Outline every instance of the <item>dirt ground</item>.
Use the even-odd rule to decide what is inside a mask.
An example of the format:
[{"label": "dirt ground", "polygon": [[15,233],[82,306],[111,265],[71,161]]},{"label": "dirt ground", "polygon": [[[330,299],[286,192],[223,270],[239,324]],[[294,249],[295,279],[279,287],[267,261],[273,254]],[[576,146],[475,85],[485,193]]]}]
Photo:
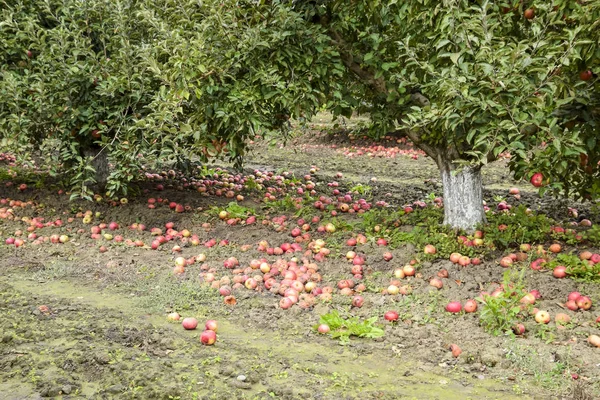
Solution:
[{"label": "dirt ground", "polygon": [[[384,296],[378,288],[385,287],[394,268],[408,263],[420,250],[407,243],[393,250],[394,259],[389,264],[382,259],[383,248],[372,243],[360,246],[369,267],[368,283],[376,289],[364,291],[365,306],[352,309],[349,296],[334,295],[331,302],[318,301],[311,308],[279,308],[280,297],[265,290],[235,289],[236,305],[225,305],[218,291],[202,280],[202,266],[214,268],[218,277],[234,277],[230,270],[223,268],[223,261],[234,255],[243,267],[262,257],[276,259],[256,250],[261,239],[277,245],[290,240],[289,230],[278,232],[271,223],[229,226],[207,210],[214,206],[224,207],[231,199],[177,190],[174,183],[158,193],[150,183],[148,193],[130,200],[126,206],[111,207],[104,203],[70,203],[54,189],[35,189],[20,193],[13,187],[0,187],[0,197],[34,202],[35,207],[15,207],[16,218],[0,220],[0,399],[30,399],[50,397],[69,399],[302,399],[600,399],[600,350],[586,344],[587,334],[600,332],[592,322],[600,314],[594,309],[572,313],[573,323],[566,329],[553,326],[546,335],[492,336],[480,327],[477,313],[453,315],[443,311],[448,300],[466,300],[498,286],[505,271],[492,258],[477,266],[460,267],[444,259],[421,262],[418,276],[406,279],[413,292],[407,296]],[[364,155],[348,156],[348,152],[372,152],[371,142],[336,134],[325,116],[310,127],[323,132],[318,136],[297,133],[286,147],[258,142],[247,161],[246,170],[290,171],[301,180],[313,165],[321,169],[311,178],[323,184],[342,172],[345,187],[369,186],[369,195],[398,207],[442,192],[435,164],[393,137],[383,143],[409,152],[392,158]],[[485,198],[491,205],[512,186],[521,187],[521,200],[510,199],[513,205],[523,204],[568,223],[566,202],[538,196],[526,183],[513,181],[503,160],[484,169]],[[320,316],[336,309],[362,318],[377,316],[386,335],[376,339],[353,338],[345,345],[314,330]],[[600,300],[598,284],[554,279],[551,274],[528,270],[525,275],[526,287],[544,292],[538,306],[553,314],[564,311],[561,301],[573,290],[588,294],[596,305]],[[228,244],[209,247],[181,243],[182,253],[173,254],[170,243],[157,250],[150,249],[150,227],[163,227],[171,220],[177,230],[188,229],[203,243],[210,239],[228,240]],[[71,238],[67,243],[14,246],[4,245],[5,239],[28,227],[22,217],[41,217],[47,220],[63,219],[63,225],[37,229],[38,235],[65,234]],[[145,242],[142,248],[90,237],[90,227],[74,214],[87,210],[100,213],[93,223],[117,221],[121,227],[112,233]],[[215,346],[203,346],[199,340],[201,329],[189,331],[165,318],[172,311],[204,321],[214,318],[220,324]],[[342,246],[318,265],[325,285],[351,277],[344,255],[350,247]],[[146,198],[159,196],[204,210],[176,213],[165,207],[148,210]],[[174,259],[180,255],[186,258],[205,253],[207,261],[188,266],[183,274],[173,274]],[[258,197],[247,194],[241,204],[261,217],[272,211]],[[427,284],[442,268],[450,272],[440,292]],[[381,318],[390,308],[399,311],[401,321],[392,325]],[[464,350],[456,359],[447,347],[454,342]],[[126,228],[135,222],[147,225],[143,233]],[[573,206],[588,214],[588,206],[569,202]],[[536,323],[532,319],[524,323],[533,333]],[[107,253],[98,252],[99,245],[107,246]]]}]

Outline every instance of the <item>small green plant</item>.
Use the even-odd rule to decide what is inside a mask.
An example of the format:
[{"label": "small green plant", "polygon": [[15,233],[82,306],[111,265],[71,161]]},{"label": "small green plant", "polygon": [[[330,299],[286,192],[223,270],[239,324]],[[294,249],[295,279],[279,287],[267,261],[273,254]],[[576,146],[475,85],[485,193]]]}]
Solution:
[{"label": "small green plant", "polygon": [[257,183],[255,179],[255,178],[250,176],[249,178],[248,176],[244,186],[245,189],[251,191],[253,190],[258,191],[262,189],[264,187],[263,186]]},{"label": "small green plant", "polygon": [[541,339],[542,340],[547,344],[549,344],[553,342],[556,338],[556,336],[554,332],[554,328],[552,326],[544,324],[538,324],[538,325],[535,331],[535,336]]},{"label": "small green plant", "polygon": [[583,233],[582,236],[588,241],[595,245],[600,244],[600,225],[593,225],[593,226]]},{"label": "small green plant", "polygon": [[600,264],[590,265],[585,260],[581,260],[576,254],[558,254],[556,258],[549,262],[544,264],[545,268],[553,269],[557,266],[561,265],[566,267],[567,276],[578,281],[595,282],[600,281]]},{"label": "small green plant", "polygon": [[364,197],[367,197],[371,195],[372,191],[372,187],[367,185],[360,184],[354,185],[356,186],[351,187],[349,191],[360,195]]},{"label": "small green plant", "polygon": [[570,387],[569,383],[572,379],[570,373],[577,369],[572,363],[571,348],[567,346],[567,352],[563,355],[562,360],[550,363],[544,360],[544,355],[539,353],[536,349],[528,346],[524,346],[515,341],[509,345],[506,353],[506,357],[516,368],[522,375],[533,376],[535,381],[540,385],[547,389],[555,390],[557,393],[565,391],[565,389]]},{"label": "small green plant", "polygon": [[488,224],[482,227],[485,233],[485,237],[487,241],[491,241],[498,249],[505,249],[511,246],[516,246],[521,243],[539,243],[543,242],[549,237],[550,229],[554,222],[553,220],[542,214],[535,214],[528,211],[526,207],[521,205],[515,208],[509,213],[488,214]]},{"label": "small green plant", "polygon": [[218,216],[221,211],[225,211],[229,214],[229,218],[236,218],[245,219],[254,214],[254,210],[246,207],[242,206],[235,202],[231,202],[224,208],[217,207],[213,207],[207,212],[214,217]]},{"label": "small green plant", "polygon": [[400,222],[404,225],[422,226],[430,228],[434,228],[438,227],[442,224],[444,216],[443,213],[443,209],[437,207],[430,206],[426,207],[416,207],[413,212],[407,213],[400,218]]},{"label": "small green plant", "polygon": [[[330,329],[330,334],[332,338],[338,338],[341,344],[346,344],[350,341],[350,337],[353,336],[364,338],[376,338],[384,336],[384,331],[375,325],[377,321],[377,317],[373,317],[366,320],[362,320],[357,317],[350,317],[345,319],[339,314],[337,310],[334,310],[321,316],[319,323],[328,325]],[[318,326],[315,326],[315,330],[319,327]]]},{"label": "small green plant", "polygon": [[290,195],[286,195],[286,196],[276,200],[266,202],[266,207],[272,212],[291,212],[298,211],[299,207],[304,202],[296,200],[298,199]]},{"label": "small green plant", "polygon": [[480,324],[487,332],[497,336],[503,334],[507,334],[512,335],[512,329],[519,320],[519,317],[525,313],[527,309],[520,301],[526,293],[523,280],[525,269],[523,269],[515,276],[513,276],[514,272],[507,270],[504,274],[502,288],[502,292],[496,296],[487,295],[482,298],[478,299],[482,304],[480,315]]}]

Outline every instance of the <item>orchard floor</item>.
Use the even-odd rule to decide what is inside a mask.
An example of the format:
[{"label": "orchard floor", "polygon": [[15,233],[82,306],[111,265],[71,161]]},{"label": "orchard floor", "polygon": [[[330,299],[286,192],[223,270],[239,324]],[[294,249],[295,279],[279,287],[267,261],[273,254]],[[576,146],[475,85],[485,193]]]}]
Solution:
[{"label": "orchard floor", "polygon": [[[176,213],[165,206],[150,211],[146,206],[146,198],[159,196],[197,208],[225,207],[231,200],[168,187],[157,193],[149,183],[150,194],[130,199],[126,206],[110,207],[106,204],[68,203],[66,195],[57,195],[54,189],[30,189],[20,194],[15,187],[0,187],[0,198],[31,200],[46,207],[16,209],[17,220],[0,219],[0,399],[32,399],[50,396],[67,399],[268,399],[589,399],[600,398],[600,349],[586,344],[587,335],[600,333],[594,322],[600,297],[598,284],[553,279],[551,272],[526,271],[526,285],[543,293],[536,306],[552,313],[565,312],[563,304],[569,292],[577,290],[590,296],[595,304],[590,311],[569,312],[574,322],[563,329],[552,322],[541,332],[532,318],[523,322],[530,333],[522,337],[489,335],[479,325],[478,313],[453,315],[443,311],[447,301],[474,298],[502,280],[504,271],[493,257],[476,266],[460,267],[445,259],[421,262],[418,276],[405,280],[414,290],[407,296],[382,295],[379,290],[388,286],[392,271],[423,252],[408,243],[393,250],[394,259],[388,263],[381,258],[385,249],[372,242],[359,247],[367,258],[369,285],[362,308],[350,308],[350,298],[334,293],[332,302],[319,302],[305,310],[296,305],[285,311],[278,306],[281,297],[265,291],[234,289],[237,305],[226,305],[217,290],[200,281],[200,263],[188,266],[182,275],[173,275],[174,258],[170,243],[151,251],[149,229],[173,221],[177,230],[188,229],[203,243],[210,239],[229,240],[229,245],[211,247],[183,245],[181,255],[187,258],[203,253],[218,277],[232,275],[223,266],[223,261],[234,255],[244,267],[253,259],[277,259],[257,250],[257,243],[263,239],[274,245],[293,241],[288,230],[281,232],[260,223],[262,216],[287,214],[294,221],[293,212],[274,212],[263,204],[261,196],[244,193],[243,206],[256,210],[257,224],[231,227],[206,211]],[[369,195],[397,206],[425,199],[431,192],[442,193],[434,163],[420,155],[416,160],[401,154],[393,158],[343,155],[343,147],[370,145],[333,134],[325,117],[311,128],[325,130],[319,138],[296,135],[287,148],[257,144],[246,167],[278,171],[293,171],[300,180],[313,164],[321,169],[311,179],[321,182],[318,190],[329,191],[324,183],[336,178],[348,187],[368,187]],[[513,182],[503,161],[484,169],[485,196],[491,204],[498,195],[508,198],[507,188],[516,185],[522,188],[521,200],[508,199],[512,205],[525,204],[561,221],[568,221],[566,203],[538,197],[526,184]],[[334,309],[363,318],[377,317],[386,334],[378,339],[353,338],[345,345],[314,330],[320,316]],[[64,220],[64,225],[36,230],[39,235],[68,234],[69,243],[14,246],[3,245],[6,238],[27,227],[22,216]],[[122,227],[113,233],[147,244],[143,247],[133,247],[102,239],[94,240],[80,218],[67,222],[80,209],[102,212],[92,223],[117,221]],[[319,265],[324,284],[335,286],[338,280],[351,278],[350,267],[344,256],[351,247],[329,242],[328,235],[315,233],[314,238],[323,238],[334,251]],[[172,311],[204,321],[212,318],[219,322],[218,339],[214,346],[203,346],[198,339],[202,329],[188,331],[165,318]],[[444,267],[451,274],[439,291],[428,285],[429,279]],[[392,325],[383,319],[384,312],[397,309],[401,321]],[[460,357],[454,358],[447,347],[454,343],[463,348]],[[131,223],[144,223],[148,229],[142,232],[127,229]],[[567,250],[598,250],[581,245]],[[105,254],[98,251],[100,243],[109,249]],[[569,203],[586,213],[585,206]],[[359,232],[348,232],[344,240]],[[210,229],[200,226],[210,221]],[[333,178],[338,171],[345,177]]]}]

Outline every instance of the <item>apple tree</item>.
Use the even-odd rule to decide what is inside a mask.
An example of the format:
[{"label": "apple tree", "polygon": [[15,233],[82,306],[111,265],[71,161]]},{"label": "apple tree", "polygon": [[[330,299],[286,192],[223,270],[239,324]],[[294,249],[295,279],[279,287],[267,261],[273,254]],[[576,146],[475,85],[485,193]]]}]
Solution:
[{"label": "apple tree", "polygon": [[574,1],[398,0],[230,0],[48,1],[34,3],[16,0],[0,0],[3,10],[0,34],[0,145],[34,146],[50,134],[55,140],[56,166],[62,166],[71,183],[85,193],[92,175],[102,169],[93,164],[105,154],[114,167],[106,178],[108,192],[122,191],[139,174],[145,160],[206,159],[220,154],[240,163],[249,140],[268,132],[287,132],[290,119],[308,118],[322,106],[339,116],[368,112],[374,135],[394,130],[403,132],[438,164],[444,186],[445,224],[468,230],[484,220],[481,168],[508,152],[515,176],[529,178],[535,173],[542,173],[541,185],[559,194],[598,197],[600,186],[598,128],[599,108],[598,89],[600,0]]},{"label": "apple tree", "polygon": [[[0,149],[11,149],[23,158],[32,153],[40,153],[55,175],[62,177],[75,196],[91,198],[94,190],[106,190],[109,195],[126,192],[131,182],[142,177],[144,163],[185,163],[221,156],[240,164],[247,140],[270,131],[287,132],[290,119],[318,107],[327,92],[326,76],[342,75],[343,65],[333,72],[330,61],[333,48],[324,48],[328,39],[317,25],[306,23],[302,16],[287,7],[264,4],[190,0],[122,1],[49,0],[45,1],[0,0]],[[323,45],[322,57],[313,47]],[[304,56],[313,53],[311,61]]]},{"label": "apple tree", "polygon": [[354,110],[370,112],[376,130],[400,129],[435,161],[440,171],[444,190],[445,223],[454,227],[468,229],[485,220],[482,202],[481,168],[507,151],[511,154],[510,164],[517,177],[530,177],[541,170],[544,185],[558,193],[598,197],[600,145],[597,140],[600,114],[599,80],[596,73],[600,64],[600,1],[495,1],[451,0],[356,1],[350,6],[344,1],[313,2],[306,5],[331,38],[331,45],[337,49],[346,68],[347,89],[336,97],[349,100],[342,103],[330,97],[331,110],[340,114]]},{"label": "apple tree", "polygon": [[[159,84],[154,78],[145,74],[139,47],[151,34],[139,24],[135,14],[138,10],[126,2],[49,1],[41,2],[2,0],[0,19],[0,146],[12,149],[22,157],[41,150],[41,156],[51,168],[51,172],[64,178],[65,183],[78,195],[90,198],[92,183],[117,193],[138,175],[140,150],[146,147],[143,133],[136,128],[136,123],[144,114]],[[109,171],[109,161],[118,167]]]},{"label": "apple tree", "polygon": [[[261,122],[274,117],[310,117],[318,103],[339,116],[356,112],[369,113],[374,134],[399,129],[436,162],[443,181],[445,224],[469,230],[484,220],[481,167],[510,152],[510,164],[518,179],[542,172],[542,185],[558,194],[598,196],[600,144],[595,140],[598,129],[598,81],[596,73],[600,57],[599,40],[600,1],[510,2],[459,0],[414,0],[402,1],[340,0],[238,1],[204,2],[212,12],[202,25],[211,31],[192,43],[210,52],[181,52],[156,68],[162,80],[168,82],[167,101],[160,104],[174,114],[169,120],[195,126],[218,120],[219,127],[228,127],[227,136],[218,136],[231,144],[260,130],[277,128]],[[203,67],[191,80],[186,77],[188,68],[173,67],[186,63]],[[183,112],[178,111],[182,94],[191,96]]]}]

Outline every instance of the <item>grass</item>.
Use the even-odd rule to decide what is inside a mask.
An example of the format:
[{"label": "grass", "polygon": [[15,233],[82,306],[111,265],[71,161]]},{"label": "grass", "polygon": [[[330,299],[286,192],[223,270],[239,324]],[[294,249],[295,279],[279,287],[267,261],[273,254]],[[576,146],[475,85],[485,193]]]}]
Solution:
[{"label": "grass", "polygon": [[179,280],[175,277],[171,275],[167,276],[154,277],[150,279],[135,280],[131,289],[138,294],[137,300],[140,306],[153,312],[163,313],[167,310],[182,311],[187,311],[191,310],[207,314],[209,309],[209,304],[214,304],[219,297],[218,291],[204,285],[200,285],[196,282],[191,280]]},{"label": "grass", "polygon": [[559,360],[549,363],[544,360],[544,357],[552,357],[551,354],[540,353],[538,349],[534,347],[522,345],[513,340],[506,352],[506,359],[510,361],[519,371],[522,378],[526,376],[533,376],[533,379],[536,384],[556,394],[563,393],[567,393],[572,380],[570,374],[576,371],[570,352],[570,348],[567,346],[567,353],[562,356]]}]

